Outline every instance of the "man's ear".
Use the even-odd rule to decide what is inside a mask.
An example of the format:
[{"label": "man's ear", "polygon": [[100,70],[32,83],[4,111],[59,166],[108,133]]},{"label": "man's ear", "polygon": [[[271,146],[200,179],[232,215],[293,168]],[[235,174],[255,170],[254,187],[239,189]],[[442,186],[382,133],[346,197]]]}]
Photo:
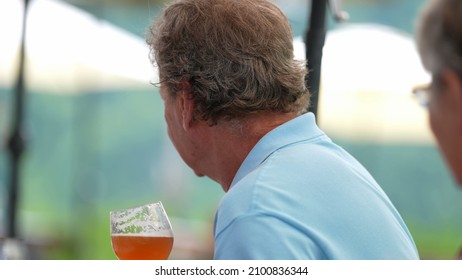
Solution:
[{"label": "man's ear", "polygon": [[444,93],[448,95],[451,106],[454,106],[454,117],[457,124],[458,133],[462,134],[462,78],[455,72],[451,70],[447,70],[443,72],[442,77],[444,81],[445,87],[448,90]]},{"label": "man's ear", "polygon": [[193,121],[194,121],[194,101],[190,90],[191,88],[189,82],[182,82],[180,86],[180,92],[178,95],[180,105],[182,121],[182,125],[184,130],[188,130],[191,126]]}]

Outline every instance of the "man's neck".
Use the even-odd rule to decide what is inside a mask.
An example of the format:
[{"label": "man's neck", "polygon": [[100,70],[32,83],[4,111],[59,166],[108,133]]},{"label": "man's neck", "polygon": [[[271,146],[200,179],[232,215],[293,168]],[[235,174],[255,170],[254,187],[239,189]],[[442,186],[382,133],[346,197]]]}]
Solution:
[{"label": "man's neck", "polygon": [[209,151],[209,156],[210,162],[208,163],[209,177],[219,183],[225,192],[227,192],[240,166],[252,149],[262,137],[275,128],[288,121],[298,116],[294,113],[286,114],[261,113],[249,117],[243,120],[234,120],[225,122],[221,122],[215,126],[210,127],[210,139],[211,145]]}]

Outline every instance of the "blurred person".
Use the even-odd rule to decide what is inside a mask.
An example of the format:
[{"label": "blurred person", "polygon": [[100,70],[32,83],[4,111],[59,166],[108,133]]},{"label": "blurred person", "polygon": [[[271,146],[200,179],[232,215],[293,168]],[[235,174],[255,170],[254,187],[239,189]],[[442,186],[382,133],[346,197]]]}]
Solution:
[{"label": "blurred person", "polygon": [[431,0],[426,3],[418,22],[417,35],[417,44],[423,65],[432,76],[432,82],[428,88],[421,88],[416,92],[422,95],[429,112],[429,121],[431,129],[437,141],[440,150],[458,185],[462,188],[462,16],[462,0]]},{"label": "blurred person", "polygon": [[[426,69],[432,76],[432,81],[429,86],[415,91],[428,109],[430,127],[436,139],[439,149],[457,184],[462,188],[462,17],[462,0],[429,0],[424,6],[418,21],[416,40],[422,63]],[[457,257],[462,260],[462,247]]]},{"label": "blurred person", "polygon": [[185,163],[199,176],[207,176],[221,185],[225,193],[218,207],[214,224],[214,259],[418,259],[418,253],[412,237],[399,213],[382,189],[364,167],[349,154],[330,140],[316,125],[315,116],[308,112],[310,94],[305,84],[306,69],[304,61],[295,61],[293,53],[293,33],[287,18],[274,3],[264,0],[179,0],[167,5],[158,19],[147,28],[147,42],[150,47],[152,63],[158,67],[160,91],[164,104],[169,137]]}]

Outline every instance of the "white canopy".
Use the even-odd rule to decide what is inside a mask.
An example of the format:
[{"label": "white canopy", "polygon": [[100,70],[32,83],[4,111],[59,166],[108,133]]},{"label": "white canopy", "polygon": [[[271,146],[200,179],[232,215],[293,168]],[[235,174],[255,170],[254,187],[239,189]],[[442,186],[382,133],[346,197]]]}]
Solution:
[{"label": "white canopy", "polygon": [[[98,19],[87,13],[71,5],[55,0],[32,0],[28,11],[26,45],[26,72],[27,86],[32,89],[47,93],[72,94],[87,92],[96,89],[144,86],[157,80],[156,69],[151,66],[148,56],[149,50],[143,39],[132,34],[105,21]],[[0,46],[0,86],[9,87],[13,85],[17,75],[18,59],[24,5],[22,0],[0,1],[0,37],[2,42]]]},{"label": "white canopy", "polygon": [[[379,25],[363,24],[346,24],[339,28],[328,32],[323,52],[320,92],[319,115],[319,124],[330,135],[351,140],[369,142],[421,142],[426,143],[434,141],[427,124],[427,113],[413,98],[411,93],[414,86],[430,82],[430,77],[422,66],[412,37],[393,28]],[[295,53],[298,58],[305,59],[305,50],[303,42],[299,37],[295,39]]]}]

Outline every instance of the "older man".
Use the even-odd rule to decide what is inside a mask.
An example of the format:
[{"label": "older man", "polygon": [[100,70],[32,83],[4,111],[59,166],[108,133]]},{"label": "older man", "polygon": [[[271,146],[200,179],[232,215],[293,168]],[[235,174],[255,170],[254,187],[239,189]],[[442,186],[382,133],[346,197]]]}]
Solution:
[{"label": "older man", "polygon": [[427,89],[420,89],[419,93],[424,95],[429,112],[429,119],[431,128],[437,140],[440,149],[457,183],[462,187],[462,17],[462,0],[430,0],[425,7],[419,20],[419,26],[417,32],[417,41],[422,61],[425,67],[432,75],[432,83]]},{"label": "older man", "polygon": [[286,16],[269,0],[178,0],[167,6],[158,20],[148,28],[147,41],[152,51],[152,59],[159,69],[161,95],[164,101],[168,134],[183,160],[200,176],[207,176],[220,184],[225,193],[217,211],[214,228],[215,248],[214,259],[418,259],[418,254],[414,242],[404,222],[390,200],[365,168],[343,149],[332,142],[316,125],[314,114],[306,113],[310,95],[305,86],[305,62],[294,60],[292,31]]}]

